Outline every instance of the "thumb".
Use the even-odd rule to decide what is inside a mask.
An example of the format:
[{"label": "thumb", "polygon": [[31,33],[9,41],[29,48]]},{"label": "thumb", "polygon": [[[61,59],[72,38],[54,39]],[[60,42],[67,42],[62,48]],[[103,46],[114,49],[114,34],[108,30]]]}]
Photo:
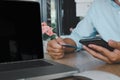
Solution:
[{"label": "thumb", "polygon": [[62,38],[59,37],[56,39],[57,43],[61,44],[65,44],[65,43]]},{"label": "thumb", "polygon": [[120,42],[115,41],[111,40],[109,40],[108,43],[111,47],[115,48],[120,50]]}]

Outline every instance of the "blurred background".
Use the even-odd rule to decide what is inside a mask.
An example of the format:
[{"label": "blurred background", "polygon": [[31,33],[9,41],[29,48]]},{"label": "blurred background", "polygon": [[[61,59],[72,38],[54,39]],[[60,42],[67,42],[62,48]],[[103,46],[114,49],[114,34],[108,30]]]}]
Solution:
[{"label": "blurred background", "polygon": [[54,28],[55,28],[55,33],[56,31],[57,35],[63,35],[61,36],[68,35],[70,34],[72,29],[74,29],[79,21],[83,19],[90,6],[93,1],[94,0],[37,0],[35,1],[39,1],[40,5],[41,3],[40,9],[41,7],[41,18],[42,22],[47,22],[48,25]]}]

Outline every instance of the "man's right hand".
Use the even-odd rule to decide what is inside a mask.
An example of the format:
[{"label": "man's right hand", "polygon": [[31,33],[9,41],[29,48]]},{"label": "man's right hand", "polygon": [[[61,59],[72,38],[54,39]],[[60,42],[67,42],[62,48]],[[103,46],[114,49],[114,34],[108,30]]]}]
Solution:
[{"label": "man's right hand", "polygon": [[66,44],[65,43],[62,38],[58,38],[53,40],[48,41],[47,48],[48,54],[54,59],[59,59],[64,57],[64,48],[63,50],[64,46],[63,48],[62,44]]}]

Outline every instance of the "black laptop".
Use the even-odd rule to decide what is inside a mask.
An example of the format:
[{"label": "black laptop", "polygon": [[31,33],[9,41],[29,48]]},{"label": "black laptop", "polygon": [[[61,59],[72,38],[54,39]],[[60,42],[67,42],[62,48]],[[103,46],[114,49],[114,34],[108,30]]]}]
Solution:
[{"label": "black laptop", "polygon": [[17,80],[21,79],[38,80],[47,80],[56,78],[63,77],[70,75],[77,72],[77,69],[64,65],[47,60],[44,59],[43,45],[42,42],[41,24],[40,15],[40,4],[36,1],[12,1],[8,0],[10,1],[0,1],[0,80]]}]

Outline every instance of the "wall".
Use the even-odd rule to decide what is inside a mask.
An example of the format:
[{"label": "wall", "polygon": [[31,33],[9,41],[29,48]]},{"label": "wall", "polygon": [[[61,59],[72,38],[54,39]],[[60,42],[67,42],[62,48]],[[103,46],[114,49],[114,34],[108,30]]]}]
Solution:
[{"label": "wall", "polygon": [[76,16],[80,16],[78,17],[82,16],[83,18],[85,16],[87,12],[90,7],[91,3],[92,5],[93,0],[75,0],[76,4]]}]

